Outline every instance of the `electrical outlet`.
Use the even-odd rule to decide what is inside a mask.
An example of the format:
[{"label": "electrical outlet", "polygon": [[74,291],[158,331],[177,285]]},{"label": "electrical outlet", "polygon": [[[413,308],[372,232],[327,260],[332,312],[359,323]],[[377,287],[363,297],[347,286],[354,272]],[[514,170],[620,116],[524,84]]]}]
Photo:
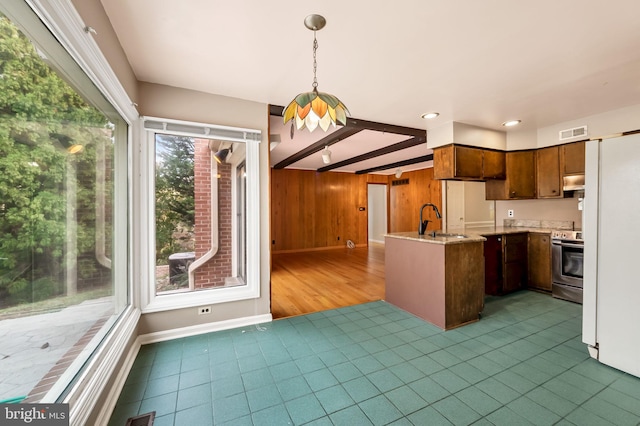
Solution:
[{"label": "electrical outlet", "polygon": [[514,210],[510,209],[509,209],[507,213],[508,213],[508,217],[514,217]]},{"label": "electrical outlet", "polygon": [[198,308],[198,314],[201,315],[206,314],[210,314],[211,312],[211,306],[204,306]]}]

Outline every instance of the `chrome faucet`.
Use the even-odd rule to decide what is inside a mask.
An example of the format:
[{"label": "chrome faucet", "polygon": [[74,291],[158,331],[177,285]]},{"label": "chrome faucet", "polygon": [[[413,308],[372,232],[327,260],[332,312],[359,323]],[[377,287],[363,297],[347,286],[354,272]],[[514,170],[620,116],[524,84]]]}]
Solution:
[{"label": "chrome faucet", "polygon": [[437,219],[441,219],[441,215],[438,209],[434,204],[430,203],[426,203],[421,207],[420,212],[420,221],[418,230],[418,234],[420,235],[424,235],[425,231],[426,231],[429,220],[424,220],[423,222],[423,211],[425,207],[430,206],[432,207],[435,212],[436,216]]}]

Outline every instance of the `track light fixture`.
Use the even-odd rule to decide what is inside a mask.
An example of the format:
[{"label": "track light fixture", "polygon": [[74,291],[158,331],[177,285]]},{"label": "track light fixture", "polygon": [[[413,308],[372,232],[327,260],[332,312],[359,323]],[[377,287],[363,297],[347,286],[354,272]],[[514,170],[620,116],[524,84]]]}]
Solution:
[{"label": "track light fixture", "polygon": [[322,155],[323,163],[325,164],[329,164],[331,161],[331,152],[328,148],[328,146],[324,146],[326,147],[322,150]]}]

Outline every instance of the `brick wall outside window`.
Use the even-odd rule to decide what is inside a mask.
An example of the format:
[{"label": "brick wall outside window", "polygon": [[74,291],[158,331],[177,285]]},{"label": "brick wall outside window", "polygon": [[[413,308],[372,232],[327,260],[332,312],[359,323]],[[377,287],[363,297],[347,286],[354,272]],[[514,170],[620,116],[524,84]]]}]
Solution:
[{"label": "brick wall outside window", "polygon": [[[218,186],[218,250],[215,256],[195,271],[195,288],[198,289],[225,286],[225,278],[232,276],[232,248],[231,241],[232,209],[231,164],[217,164],[219,178],[214,178],[213,184]],[[208,146],[210,140],[204,139],[195,139],[194,163],[195,185],[194,191],[195,201],[195,224],[194,228],[195,242],[195,251],[196,259],[201,258],[212,246],[211,235],[211,153]]]}]

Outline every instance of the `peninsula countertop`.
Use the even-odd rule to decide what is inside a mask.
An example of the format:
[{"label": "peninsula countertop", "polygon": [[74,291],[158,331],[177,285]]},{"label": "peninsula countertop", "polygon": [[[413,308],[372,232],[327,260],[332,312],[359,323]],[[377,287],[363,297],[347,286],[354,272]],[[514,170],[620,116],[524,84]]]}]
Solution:
[{"label": "peninsula countertop", "polygon": [[487,227],[465,228],[458,228],[446,230],[439,230],[435,231],[435,237],[432,231],[428,231],[423,235],[419,235],[417,231],[400,232],[385,234],[386,237],[417,241],[434,244],[461,244],[470,242],[485,241],[487,236],[520,233],[537,233],[550,234],[552,229],[548,228],[511,226],[485,226]]},{"label": "peninsula countertop", "polygon": [[455,230],[451,232],[435,231],[436,233],[434,237],[433,231],[428,231],[423,235],[419,235],[417,231],[413,232],[402,232],[386,234],[384,237],[416,241],[433,244],[462,244],[472,242],[482,242],[487,239],[478,234],[467,234],[463,232],[458,232],[462,230]]}]

